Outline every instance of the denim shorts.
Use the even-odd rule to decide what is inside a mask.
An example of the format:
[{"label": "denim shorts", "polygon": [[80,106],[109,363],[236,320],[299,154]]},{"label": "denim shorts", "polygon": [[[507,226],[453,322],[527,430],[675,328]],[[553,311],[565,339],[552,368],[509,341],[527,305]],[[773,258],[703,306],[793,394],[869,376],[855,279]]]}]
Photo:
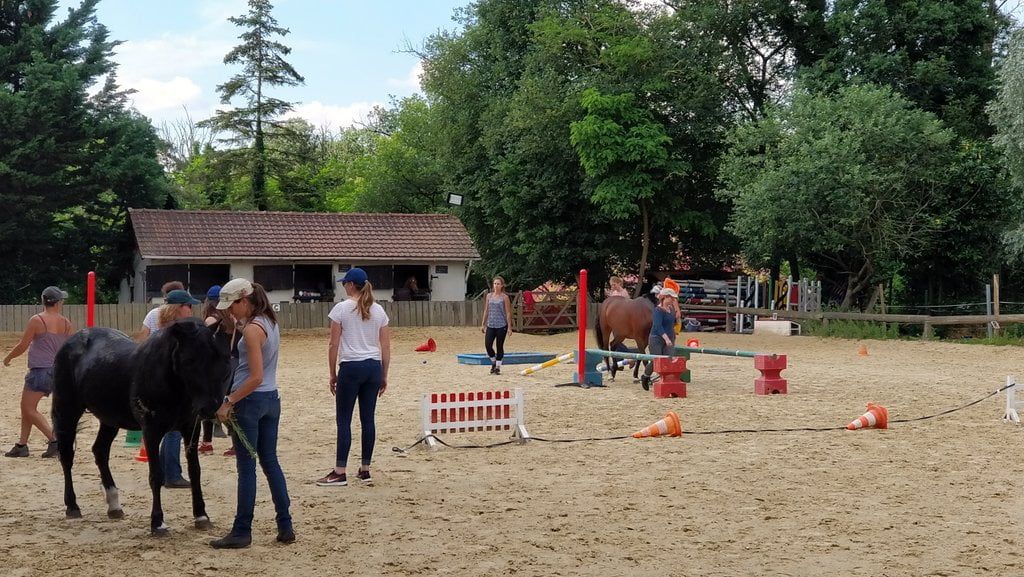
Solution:
[{"label": "denim shorts", "polygon": [[52,392],[53,376],[53,368],[33,368],[26,374],[25,381],[25,389],[31,391],[41,393],[45,396],[49,396]]}]

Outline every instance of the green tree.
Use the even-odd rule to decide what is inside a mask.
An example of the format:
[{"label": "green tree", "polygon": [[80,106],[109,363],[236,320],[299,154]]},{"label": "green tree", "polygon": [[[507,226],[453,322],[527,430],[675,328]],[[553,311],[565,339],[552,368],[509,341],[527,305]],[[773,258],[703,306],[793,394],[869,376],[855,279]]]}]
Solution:
[{"label": "green tree", "polygon": [[266,137],[270,129],[287,130],[286,122],[280,120],[281,116],[293,109],[293,103],[269,96],[266,91],[269,87],[302,85],[305,79],[284,59],[292,50],[274,38],[287,36],[289,30],[280,26],[272,14],[273,5],[267,0],[248,0],[249,10],[245,16],[228,18],[230,22],[244,29],[239,38],[243,41],[225,56],[224,63],[228,65],[242,65],[242,70],[217,88],[222,104],[229,105],[234,98],[241,98],[245,105],[228,110],[218,110],[214,117],[201,123],[231,136],[227,139],[232,145],[245,147],[233,150],[228,158],[245,166],[250,174],[252,201],[257,210],[266,210],[270,207],[267,190],[268,174],[273,170],[267,150]]},{"label": "green tree", "polygon": [[[667,174],[679,168],[674,167],[669,148],[672,142],[662,125],[654,121],[651,114],[637,103],[634,94],[603,95],[595,88],[584,90],[581,103],[587,115],[570,125],[571,142],[577,151],[588,176],[594,181],[591,199],[610,220],[617,221],[640,218],[642,230],[641,251],[637,269],[639,277],[644,279],[650,245],[652,204],[673,200],[673,195],[666,198],[662,194]],[[670,205],[657,207],[659,212],[670,213],[683,207]]]},{"label": "green tree", "polygon": [[425,99],[419,96],[412,96],[396,102],[391,108],[374,110],[368,130],[374,135],[372,150],[361,167],[362,190],[354,205],[355,210],[371,212],[424,213],[442,211],[447,205],[447,196],[444,190],[445,175],[434,143],[435,135],[442,130]]},{"label": "green tree", "polygon": [[764,265],[778,248],[793,252],[826,276],[826,282],[840,284],[844,297],[840,307],[847,308],[859,302],[862,293],[880,279],[889,278],[933,243],[937,234],[958,216],[958,205],[951,202],[950,169],[955,157],[952,145],[956,136],[930,113],[923,112],[885,87],[855,86],[841,89],[832,97],[798,90],[790,106],[757,123],[746,124],[736,130],[722,169],[723,193],[735,204],[731,227],[741,240],[745,255],[754,265]]},{"label": "green tree", "polygon": [[1001,155],[1013,194],[1009,195],[1011,210],[1005,211],[1014,215],[1003,239],[1010,256],[1019,262],[1024,260],[1024,220],[1021,216],[1024,211],[1024,204],[1021,200],[1024,189],[1024,30],[1018,30],[1011,37],[1008,44],[1006,58],[1002,61],[999,71],[997,97],[988,105],[988,114],[997,131],[991,140]]},{"label": "green tree", "polygon": [[[62,284],[73,288],[83,286],[86,270],[95,269],[99,274],[101,290],[108,296],[115,292],[131,255],[125,216],[128,207],[152,207],[165,205],[167,186],[156,158],[157,137],[146,120],[128,110],[122,93],[116,87],[111,55],[116,44],[95,17],[96,0],[85,0],[62,20],[56,20],[57,0],[25,0],[0,2],[0,205],[0,244],[5,248],[0,255],[0,302],[37,302],[39,290],[49,284]],[[89,99],[88,90],[106,75],[106,83],[94,98]]]}]

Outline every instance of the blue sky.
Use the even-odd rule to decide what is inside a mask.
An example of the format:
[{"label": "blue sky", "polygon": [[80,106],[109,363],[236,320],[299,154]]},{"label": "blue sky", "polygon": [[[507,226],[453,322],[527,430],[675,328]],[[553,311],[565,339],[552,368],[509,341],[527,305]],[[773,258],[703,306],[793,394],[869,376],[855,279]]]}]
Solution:
[{"label": "blue sky", "polygon": [[[274,14],[280,25],[292,31],[283,41],[293,50],[289,60],[306,80],[304,87],[274,89],[274,96],[300,102],[295,112],[316,125],[327,124],[337,128],[362,119],[374,105],[387,103],[390,95],[405,96],[418,91],[419,62],[415,55],[399,53],[407,39],[419,47],[427,36],[441,29],[454,30],[459,26],[452,19],[455,10],[470,0],[276,0]],[[185,106],[194,119],[207,118],[220,105],[215,89],[234,72],[222,63],[223,57],[236,43],[240,30],[225,19],[246,12],[247,0],[100,0],[97,18],[110,29],[112,38],[123,41],[116,54],[121,84],[139,91],[133,96],[134,107],[157,123],[183,118]],[[60,0],[63,7],[78,5],[78,0]]]}]

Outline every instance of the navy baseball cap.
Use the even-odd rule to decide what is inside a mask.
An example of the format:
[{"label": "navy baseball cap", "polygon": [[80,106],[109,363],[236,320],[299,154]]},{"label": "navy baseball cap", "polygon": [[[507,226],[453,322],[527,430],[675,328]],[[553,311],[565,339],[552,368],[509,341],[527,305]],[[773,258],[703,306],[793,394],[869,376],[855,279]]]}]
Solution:
[{"label": "navy baseball cap", "polygon": [[368,281],[367,275],[363,269],[357,267],[353,267],[347,271],[345,275],[337,280],[342,284],[350,282],[354,283],[356,286],[361,287]]}]

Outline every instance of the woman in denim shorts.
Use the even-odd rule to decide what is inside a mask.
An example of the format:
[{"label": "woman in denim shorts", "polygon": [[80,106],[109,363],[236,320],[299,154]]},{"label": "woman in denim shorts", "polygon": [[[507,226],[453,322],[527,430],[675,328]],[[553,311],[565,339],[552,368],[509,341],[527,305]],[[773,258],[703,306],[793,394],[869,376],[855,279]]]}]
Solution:
[{"label": "woman in denim shorts", "polygon": [[44,311],[31,318],[21,340],[3,360],[4,366],[9,366],[13,359],[28,351],[28,371],[21,400],[21,428],[19,442],[9,451],[5,453],[6,457],[29,457],[28,440],[33,424],[47,439],[48,445],[41,457],[48,458],[57,457],[57,444],[52,428],[46,418],[38,409],[38,402],[52,392],[53,368],[54,359],[58,351],[73,331],[73,325],[62,313],[63,302],[67,297],[67,293],[51,285],[42,292]]}]

